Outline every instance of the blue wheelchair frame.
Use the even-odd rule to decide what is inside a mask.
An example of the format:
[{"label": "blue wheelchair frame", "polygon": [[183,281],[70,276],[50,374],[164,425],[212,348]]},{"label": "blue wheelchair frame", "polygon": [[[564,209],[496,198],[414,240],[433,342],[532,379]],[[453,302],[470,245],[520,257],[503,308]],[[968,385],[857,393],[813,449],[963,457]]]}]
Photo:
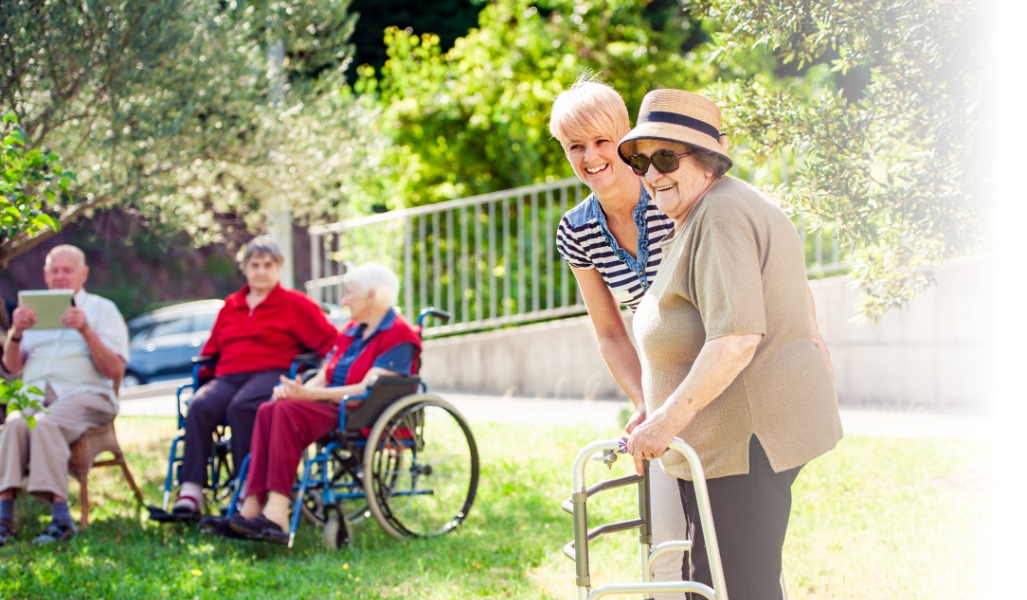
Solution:
[{"label": "blue wheelchair frame", "polygon": [[[347,402],[367,400],[375,389],[372,385],[361,395],[344,397],[339,404],[339,429],[329,434],[335,438],[318,450],[317,455],[304,461],[304,470],[300,481],[291,488],[295,496],[291,518],[288,545],[291,549],[298,528],[305,496],[313,490],[320,490],[322,506],[331,506],[342,500],[361,500],[367,497],[359,477],[360,470],[347,469],[350,476],[337,481],[328,469],[333,457],[340,462],[344,462],[337,453],[342,451],[349,452],[353,455],[367,447],[367,437],[356,438],[347,429]],[[414,388],[413,393],[427,393],[427,385],[417,376],[401,377],[381,377],[378,384],[410,386]],[[239,496],[248,471],[250,457],[248,454],[243,460],[226,515],[234,515],[239,505]],[[450,314],[431,308],[425,308],[419,314],[416,322],[419,330],[428,316],[435,316],[448,320]],[[412,489],[393,493],[394,496],[432,495],[433,491],[429,489]],[[399,442],[406,449],[413,449],[417,441],[413,438]],[[318,477],[311,478],[311,471],[316,464],[321,467]]]},{"label": "blue wheelchair frame", "polygon": [[[290,548],[298,529],[304,496],[310,488],[319,489],[322,496],[322,503],[326,506],[335,504],[341,500],[365,499],[366,495],[362,484],[357,481],[355,477],[340,483],[332,483],[329,471],[329,463],[335,451],[352,449],[361,450],[366,448],[367,438],[348,440],[348,434],[344,434],[341,441],[337,439],[330,442],[314,457],[306,461],[301,482],[292,488],[296,496],[293,513],[291,519],[289,537]],[[364,394],[345,398],[340,404],[338,432],[347,432],[346,419],[346,402],[353,400],[365,401],[373,391],[369,388]],[[414,385],[422,393],[427,393],[427,385],[418,378],[412,377],[410,381],[384,380],[385,385]],[[397,492],[393,495],[403,496],[432,494],[431,490],[415,490]],[[320,474],[316,481],[311,481],[310,474],[315,463],[321,465]],[[412,449],[416,443],[414,438],[399,442],[406,449]]]},{"label": "blue wheelchair frame", "polygon": [[[182,393],[188,389],[194,393],[201,387],[200,378],[200,370],[205,367],[214,367],[218,358],[207,356],[198,356],[193,359],[192,381],[179,385],[176,391],[176,408],[178,427],[182,433],[173,439],[171,443],[162,506],[162,510],[167,510],[175,483],[180,481],[181,471],[184,454],[179,454],[180,443],[184,447],[186,421],[182,409]],[[223,420],[218,427],[211,455],[208,459],[208,489],[215,502],[219,502],[223,497],[226,489],[234,489],[232,496],[233,505],[229,509],[229,515],[234,511],[234,503],[237,499],[239,483],[245,479],[229,477],[223,481],[220,476],[221,470],[226,467],[225,461],[228,460],[230,437],[226,437],[227,420]],[[289,369],[289,378],[293,380],[302,368],[316,368],[321,359],[315,352],[296,355]],[[248,459],[247,455],[239,472],[243,475]]]}]

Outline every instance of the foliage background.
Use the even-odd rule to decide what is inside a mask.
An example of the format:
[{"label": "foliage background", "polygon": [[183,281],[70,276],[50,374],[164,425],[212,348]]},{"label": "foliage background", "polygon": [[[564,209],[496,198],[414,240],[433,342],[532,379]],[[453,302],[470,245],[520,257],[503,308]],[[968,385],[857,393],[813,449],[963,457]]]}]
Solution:
[{"label": "foliage background", "polygon": [[[116,203],[161,239],[184,239],[198,247],[218,242],[234,247],[266,227],[268,213],[287,204],[302,225],[427,203],[569,176],[571,171],[546,126],[553,98],[586,71],[598,73],[623,94],[632,115],[649,89],[669,87],[705,92],[722,106],[726,131],[754,169],[771,160],[789,160],[791,178],[769,191],[789,209],[843,237],[856,282],[864,289],[861,313],[870,320],[918,295],[933,281],[932,268],[949,258],[981,250],[986,202],[982,201],[984,107],[980,92],[988,63],[979,0],[830,1],[674,0],[450,0],[433,11],[416,10],[405,0],[372,3],[361,0],[264,0],[215,3],[187,0],[124,3],[98,0],[77,4],[4,3],[0,10],[1,109],[16,114],[26,134],[25,151],[60,155],[63,167],[77,176],[40,213],[64,224]],[[38,235],[0,238],[0,263],[25,252],[53,233],[48,227]],[[268,58],[279,41],[285,53],[281,66]]]}]

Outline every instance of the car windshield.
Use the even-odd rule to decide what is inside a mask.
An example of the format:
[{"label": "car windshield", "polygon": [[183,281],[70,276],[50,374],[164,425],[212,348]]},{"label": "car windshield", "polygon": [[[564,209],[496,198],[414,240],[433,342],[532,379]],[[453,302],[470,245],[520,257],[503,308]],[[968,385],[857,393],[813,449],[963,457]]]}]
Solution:
[{"label": "car windshield", "polygon": [[186,333],[191,332],[191,317],[184,317],[158,323],[154,326],[150,333],[149,337],[158,337]]},{"label": "car windshield", "polygon": [[193,329],[194,332],[208,332],[213,328],[217,314],[215,313],[211,313],[209,314],[202,314],[194,316]]},{"label": "car windshield", "polygon": [[156,337],[186,333],[209,333],[215,322],[218,313],[209,313],[161,321],[147,323],[130,329],[129,334],[131,341],[135,342]]},{"label": "car windshield", "polygon": [[129,333],[130,340],[134,342],[139,340],[143,340],[149,338],[151,332],[157,324],[152,322],[143,325],[130,328]]}]

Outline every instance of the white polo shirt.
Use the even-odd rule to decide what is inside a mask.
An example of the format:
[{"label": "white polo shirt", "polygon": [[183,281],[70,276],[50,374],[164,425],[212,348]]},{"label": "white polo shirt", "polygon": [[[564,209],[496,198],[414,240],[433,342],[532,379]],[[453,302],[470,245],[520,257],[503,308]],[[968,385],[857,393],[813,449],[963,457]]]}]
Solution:
[{"label": "white polo shirt", "polygon": [[[20,347],[25,363],[21,379],[29,386],[35,386],[44,391],[48,384],[58,399],[81,393],[92,393],[109,397],[117,410],[119,401],[113,391],[113,381],[102,374],[95,366],[84,338],[76,329],[55,329],[39,330],[29,329],[24,332]],[[87,321],[104,344],[128,363],[129,345],[127,326],[114,303],[107,299],[87,293],[83,288],[74,295],[75,306],[84,311]]]}]

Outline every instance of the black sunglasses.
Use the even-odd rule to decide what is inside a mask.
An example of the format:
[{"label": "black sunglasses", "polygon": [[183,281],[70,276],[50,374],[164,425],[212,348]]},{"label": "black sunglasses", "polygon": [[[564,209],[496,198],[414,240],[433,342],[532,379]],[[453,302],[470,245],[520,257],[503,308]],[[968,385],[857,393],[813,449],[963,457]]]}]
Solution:
[{"label": "black sunglasses", "polygon": [[634,154],[627,158],[627,163],[638,176],[645,176],[651,163],[660,173],[666,174],[676,171],[679,167],[681,157],[689,156],[693,152],[687,152],[679,154],[671,150],[659,150],[648,156],[641,154]]}]

